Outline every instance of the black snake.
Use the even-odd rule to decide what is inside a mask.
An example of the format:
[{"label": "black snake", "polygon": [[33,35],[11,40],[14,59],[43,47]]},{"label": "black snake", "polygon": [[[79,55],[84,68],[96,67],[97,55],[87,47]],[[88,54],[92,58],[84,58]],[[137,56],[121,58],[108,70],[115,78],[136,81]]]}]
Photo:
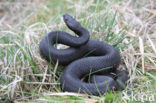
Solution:
[{"label": "black snake", "polygon": [[[120,63],[120,57],[119,53],[115,48],[108,44],[102,41],[93,40],[89,40],[89,31],[82,27],[79,22],[76,21],[73,17],[66,13],[63,17],[65,22],[69,29],[71,29],[74,33],[78,35],[78,38],[77,36],[73,36],[68,33],[61,31],[53,31],[49,33],[43,37],[40,43],[40,51],[44,58],[49,61],[53,61],[55,64],[58,59],[60,65],[68,65],[62,74],[61,79],[61,87],[63,91],[73,92],[86,93],[92,95],[101,95],[105,93],[106,91],[111,90],[117,90],[118,87],[121,87],[121,89],[125,89],[124,84],[126,82],[128,78],[127,74],[123,71],[116,70]],[[58,50],[53,46],[57,43],[59,43],[70,46],[69,48],[65,49]],[[87,57],[81,58],[87,54],[89,54],[89,56]],[[85,76],[87,79],[82,80]]]}]

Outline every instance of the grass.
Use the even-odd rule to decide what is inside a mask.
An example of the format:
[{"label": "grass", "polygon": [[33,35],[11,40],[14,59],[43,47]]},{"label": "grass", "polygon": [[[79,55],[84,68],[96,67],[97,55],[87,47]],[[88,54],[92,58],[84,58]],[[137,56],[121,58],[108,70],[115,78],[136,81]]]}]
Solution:
[{"label": "grass", "polygon": [[[0,3],[0,102],[12,102],[10,101],[19,102],[65,102],[63,101],[72,102],[89,102],[94,103],[98,102],[115,103],[124,102],[122,103],[148,102],[156,102],[156,87],[155,89],[156,81],[156,46],[155,48],[156,40],[155,32],[156,24],[155,15],[156,8],[154,7],[156,4],[155,0],[114,0],[110,1],[106,0],[47,0],[49,1],[41,0],[35,0],[24,2],[19,1],[21,0],[2,0]],[[81,24],[90,31],[91,39],[94,39],[107,42],[117,48],[120,52],[122,59],[119,69],[126,70],[128,71],[130,78],[124,91],[110,92],[98,97],[74,93],[63,93],[60,88],[60,84],[59,79],[64,67],[47,63],[40,55],[38,45],[42,37],[47,33],[53,30],[63,30],[72,33],[65,25],[61,16],[65,13],[69,13],[79,20]]]}]

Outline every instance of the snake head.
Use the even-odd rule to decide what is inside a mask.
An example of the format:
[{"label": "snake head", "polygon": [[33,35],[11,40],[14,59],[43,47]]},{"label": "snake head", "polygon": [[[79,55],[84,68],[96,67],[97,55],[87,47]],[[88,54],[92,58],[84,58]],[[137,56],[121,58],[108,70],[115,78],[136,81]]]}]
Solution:
[{"label": "snake head", "polygon": [[66,14],[63,15],[63,17],[64,21],[69,28],[73,30],[77,29],[82,26],[80,25],[81,24],[77,21],[70,15],[66,13]]}]

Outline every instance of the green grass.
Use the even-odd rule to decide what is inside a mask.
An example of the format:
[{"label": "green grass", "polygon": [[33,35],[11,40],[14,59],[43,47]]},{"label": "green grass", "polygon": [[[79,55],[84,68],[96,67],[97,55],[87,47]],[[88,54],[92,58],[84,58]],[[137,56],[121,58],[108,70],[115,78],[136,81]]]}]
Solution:
[{"label": "green grass", "polygon": [[[25,6],[22,6],[21,2],[17,0],[7,0],[0,4],[0,102],[9,102],[13,101],[24,102],[65,102],[63,101],[72,102],[91,102],[122,103],[126,103],[127,102],[132,103],[141,102],[145,102],[149,103],[149,98],[154,99],[153,103],[156,101],[156,87],[155,89],[156,81],[156,70],[155,72],[156,63],[154,43],[154,29],[149,27],[154,27],[155,21],[151,17],[155,14],[151,14],[143,9],[143,7],[147,9],[147,5],[151,5],[151,3],[147,1],[137,2],[133,6],[133,2],[129,3],[123,0],[114,0],[110,1],[100,0],[57,0],[39,1],[34,1],[29,4],[29,2],[24,2]],[[79,20],[81,24],[90,31],[91,40],[92,39],[104,41],[112,45],[119,50],[122,58],[121,66],[118,68],[128,71],[130,78],[124,91],[110,92],[104,94],[99,97],[74,94],[64,93],[62,97],[61,94],[53,94],[56,93],[62,93],[59,83],[60,83],[60,76],[65,67],[59,66],[55,68],[55,65],[52,63],[47,63],[41,56],[39,52],[39,43],[42,37],[47,33],[53,30],[62,30],[73,34],[65,25],[62,19],[63,13],[68,13],[72,15]],[[146,95],[148,100],[144,100],[139,96],[145,96]],[[145,26],[144,22],[145,22],[151,26]],[[137,97],[134,101],[133,95]],[[84,56],[84,57],[90,54],[90,52]],[[143,72],[143,67],[145,68],[145,72]],[[150,35],[148,40],[147,35]],[[5,24],[7,25],[1,25],[1,23]],[[132,12],[128,12],[129,9]],[[127,6],[124,8],[125,5],[129,5]]]}]

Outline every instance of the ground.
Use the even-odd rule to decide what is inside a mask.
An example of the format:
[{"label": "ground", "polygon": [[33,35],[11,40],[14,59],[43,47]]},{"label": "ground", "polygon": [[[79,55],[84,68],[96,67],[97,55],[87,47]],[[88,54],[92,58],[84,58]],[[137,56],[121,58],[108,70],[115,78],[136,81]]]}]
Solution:
[{"label": "ground", "polygon": [[[0,102],[40,102],[74,102],[105,103],[117,103],[124,102],[122,103],[151,102],[156,103],[156,45],[156,0],[0,0]],[[65,25],[62,18],[64,13],[68,13],[75,17],[82,25],[90,31],[91,39],[94,39],[107,42],[119,50],[122,58],[122,61],[119,69],[126,70],[130,78],[128,82],[125,90],[116,92],[110,92],[99,97],[73,93],[64,93],[61,91],[59,82],[61,73],[65,67],[50,64],[41,57],[39,51],[39,43],[42,37],[47,33],[53,30],[62,30],[73,34]]]}]

